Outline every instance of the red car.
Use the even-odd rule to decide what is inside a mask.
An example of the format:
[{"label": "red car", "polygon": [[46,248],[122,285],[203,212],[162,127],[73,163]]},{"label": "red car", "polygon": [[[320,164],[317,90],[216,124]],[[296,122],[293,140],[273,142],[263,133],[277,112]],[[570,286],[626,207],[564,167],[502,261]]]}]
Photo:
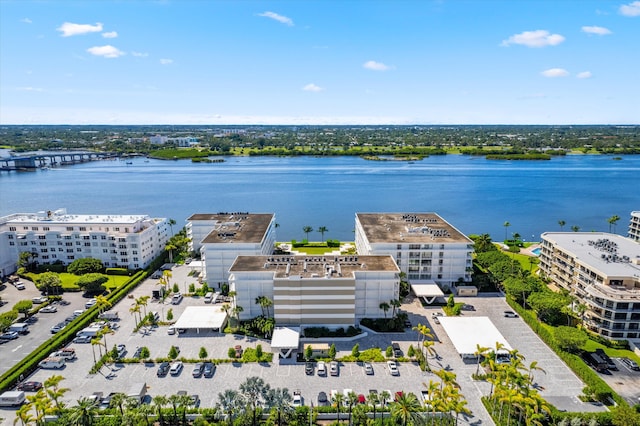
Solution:
[{"label": "red car", "polygon": [[26,381],[28,382],[23,382],[18,384],[16,388],[17,390],[22,391],[36,391],[40,390],[43,386],[41,382],[33,381]]}]

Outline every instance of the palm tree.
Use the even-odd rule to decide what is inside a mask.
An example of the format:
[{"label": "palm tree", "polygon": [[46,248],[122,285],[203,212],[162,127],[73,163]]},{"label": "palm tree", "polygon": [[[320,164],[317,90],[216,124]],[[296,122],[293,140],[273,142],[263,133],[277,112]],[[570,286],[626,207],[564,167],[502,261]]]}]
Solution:
[{"label": "palm tree", "polygon": [[232,309],[233,315],[235,316],[238,326],[240,323],[240,317],[239,319],[240,313],[241,313],[245,310],[244,309],[242,306],[238,305]]},{"label": "palm tree", "polygon": [[54,403],[56,408],[55,410],[58,414],[64,407],[64,404],[59,401],[64,395],[64,394],[70,390],[69,388],[63,388],[57,387],[63,379],[64,381],[64,377],[60,375],[54,375],[45,380],[43,384],[47,394],[51,399]]},{"label": "palm tree", "polygon": [[371,405],[373,412],[373,420],[375,424],[376,416],[376,405],[380,403],[380,395],[376,392],[371,391],[367,397],[367,400]]},{"label": "palm tree", "polygon": [[277,414],[277,425],[281,426],[282,422],[282,414],[288,414],[292,409],[292,404],[293,398],[291,394],[287,388],[274,388],[269,391],[267,395],[268,406],[269,406],[276,410]]},{"label": "palm tree", "polygon": [[229,422],[229,426],[233,426],[233,415],[240,407],[240,395],[236,390],[227,389],[223,392],[218,394],[218,399],[219,401],[217,405],[220,410],[226,415]]},{"label": "palm tree", "polygon": [[480,361],[480,357],[485,355],[484,354],[490,349],[488,347],[484,347],[477,344],[476,347],[476,352],[474,353],[477,357],[477,362],[476,377],[479,373]]},{"label": "palm tree", "polygon": [[30,414],[31,408],[32,408],[30,404],[25,404],[20,407],[16,412],[16,417],[13,422],[14,426],[16,425],[18,421],[21,421],[22,426],[26,426],[30,424],[34,421],[34,417]]},{"label": "palm tree", "polygon": [[396,313],[396,309],[400,308],[402,304],[400,300],[396,299],[391,299],[389,302],[393,309],[392,312],[392,317],[395,317]]},{"label": "palm tree", "polygon": [[324,242],[324,233],[328,232],[329,230],[324,226],[320,226],[317,232],[321,233],[322,238],[322,242]]},{"label": "palm tree", "polygon": [[385,320],[387,316],[387,313],[391,307],[390,307],[389,303],[385,302],[381,302],[379,305],[379,307],[382,311],[383,309]]},{"label": "palm tree", "polygon": [[112,306],[112,304],[106,297],[101,295],[97,295],[95,298],[96,300],[96,304],[98,307],[99,313],[101,313]]},{"label": "palm tree", "polygon": [[331,402],[336,406],[337,414],[337,419],[338,423],[340,422],[340,418],[341,408],[343,404],[344,399],[344,395],[343,394],[339,392],[332,396],[332,398]]},{"label": "palm tree", "polygon": [[611,229],[613,225],[613,230],[615,234],[616,223],[620,220],[620,217],[618,215],[614,215],[607,219],[607,220],[609,224],[609,233],[611,233]]},{"label": "palm tree", "polygon": [[168,402],[171,406],[173,411],[173,415],[171,424],[173,425],[177,425],[178,423],[178,416],[177,409],[179,405],[180,405],[182,401],[182,397],[181,396],[176,394],[173,394],[168,397]]},{"label": "palm tree", "polygon": [[546,371],[540,367],[538,367],[538,362],[536,361],[532,361],[529,366],[527,370],[529,371],[529,374],[528,379],[530,383],[533,383],[533,371],[536,370],[540,371],[546,374]]},{"label": "palm tree", "polygon": [[88,426],[92,425],[95,416],[98,408],[95,400],[87,399],[89,398],[82,398],[77,401],[77,405],[70,408],[69,413],[69,420],[71,424],[76,425]]},{"label": "palm tree", "polygon": [[270,317],[270,312],[269,308],[273,306],[274,304],[273,300],[272,300],[268,297],[264,296],[266,297],[263,300],[263,304],[261,305],[262,307],[263,305],[266,310],[267,317]]},{"label": "palm tree", "polygon": [[164,426],[164,420],[162,412],[162,407],[168,403],[168,398],[164,395],[158,395],[154,397],[153,397],[152,401],[157,408],[157,412],[159,423],[160,421],[160,426]]},{"label": "palm tree", "polygon": [[306,238],[308,241],[308,234],[313,231],[313,228],[310,226],[304,226],[303,228],[303,232],[306,234]]},{"label": "palm tree", "polygon": [[167,242],[164,249],[169,253],[169,262],[172,263],[173,261],[172,253],[177,247],[176,245],[171,242]]},{"label": "palm tree", "polygon": [[136,304],[134,304],[129,310],[130,313],[134,316],[135,326],[137,328],[139,324],[138,317],[137,315],[136,317],[136,313],[139,314],[141,313],[140,305]]},{"label": "palm tree", "polygon": [[508,226],[509,227],[511,226],[510,222],[506,221],[505,221],[503,225],[505,228],[505,240],[506,242],[507,238],[508,233],[507,235]]},{"label": "palm tree", "polygon": [[580,228],[580,227],[576,225],[572,225],[574,226],[571,226],[572,231],[575,232],[579,232]]},{"label": "palm tree", "polygon": [[559,220],[558,223],[560,227],[561,232],[566,224],[567,223],[563,220]]},{"label": "palm tree", "polygon": [[257,421],[256,415],[257,409],[265,399],[265,397],[269,391],[270,387],[262,378],[254,376],[248,378],[242,383],[240,384],[239,389],[252,412],[252,425],[255,426]]},{"label": "palm tree", "polygon": [[173,224],[174,226],[177,222],[172,218],[168,219],[168,222],[167,222],[170,227],[171,231],[171,235],[173,236],[174,235],[173,230]]},{"label": "palm tree", "polygon": [[482,234],[476,238],[475,243],[475,248],[476,252],[484,252],[488,250],[492,243],[492,241],[490,235],[485,233],[486,234]]},{"label": "palm tree", "polygon": [[264,303],[263,301],[265,297],[266,296],[257,296],[254,303],[260,305],[262,311],[262,315],[264,318],[265,314],[263,303]]},{"label": "palm tree", "polygon": [[127,395],[121,392],[120,392],[113,394],[110,403],[110,407],[116,407],[119,409],[121,417],[122,416],[124,416],[124,406],[127,399]]},{"label": "palm tree", "polygon": [[351,418],[353,406],[357,404],[358,402],[358,395],[354,392],[352,391],[347,394],[346,399],[347,397],[348,411],[348,424],[351,425]]},{"label": "palm tree", "polygon": [[416,419],[415,424],[419,424],[419,414],[417,413],[421,410],[421,406],[416,396],[412,393],[403,393],[396,394],[396,400],[391,404],[390,410],[393,418],[401,421],[402,426],[407,426],[410,420]]}]

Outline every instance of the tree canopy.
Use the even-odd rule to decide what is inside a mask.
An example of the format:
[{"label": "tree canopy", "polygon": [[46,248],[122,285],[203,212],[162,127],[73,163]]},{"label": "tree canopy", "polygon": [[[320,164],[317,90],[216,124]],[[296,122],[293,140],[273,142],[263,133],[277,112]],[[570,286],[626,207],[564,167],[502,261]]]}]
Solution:
[{"label": "tree canopy", "polygon": [[97,273],[89,273],[81,276],[76,283],[79,287],[83,289],[86,293],[93,294],[99,294],[103,292],[105,288],[104,288],[103,284],[107,282],[109,278],[105,275]]},{"label": "tree canopy", "polygon": [[77,275],[83,275],[93,273],[98,273],[103,272],[104,268],[103,263],[99,259],[89,258],[81,258],[73,261],[67,268],[67,272]]}]

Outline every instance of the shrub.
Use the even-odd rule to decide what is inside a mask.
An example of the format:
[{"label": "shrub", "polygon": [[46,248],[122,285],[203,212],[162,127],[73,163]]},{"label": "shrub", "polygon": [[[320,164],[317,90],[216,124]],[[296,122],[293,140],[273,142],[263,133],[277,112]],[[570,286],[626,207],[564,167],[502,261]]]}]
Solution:
[{"label": "shrub", "polygon": [[175,346],[171,346],[170,351],[169,349],[168,357],[171,359],[176,359],[179,353],[177,348]]},{"label": "shrub", "polygon": [[263,354],[263,349],[261,344],[258,344],[256,347],[256,356],[258,359],[258,360],[262,358]]},{"label": "shrub", "polygon": [[142,347],[140,353],[140,358],[144,359],[148,359],[150,356],[150,352],[148,348],[149,347]]},{"label": "shrub", "polygon": [[231,346],[228,350],[228,357],[231,358],[236,358],[236,352],[234,348],[232,347]]},{"label": "shrub", "polygon": [[386,358],[392,358],[394,353],[393,352],[393,348],[390,346],[389,345],[386,349],[385,354]]},{"label": "shrub", "polygon": [[77,275],[83,275],[91,273],[100,273],[104,270],[104,266],[102,262],[98,259],[90,258],[75,259],[67,268],[67,272]]},{"label": "shrub", "polygon": [[196,284],[192,283],[190,285],[189,283],[188,291],[191,295],[192,294],[196,293],[196,290],[195,285]]},{"label": "shrub", "polygon": [[179,288],[177,283],[174,283],[172,289],[173,293],[179,293]]},{"label": "shrub", "polygon": [[356,343],[353,347],[351,352],[352,356],[356,358],[356,359],[359,358],[360,354],[359,348],[359,344]]},{"label": "shrub", "polygon": [[200,359],[204,359],[207,358],[208,354],[208,353],[205,347],[201,347],[199,353],[199,357]]},{"label": "shrub", "polygon": [[173,311],[172,309],[168,309],[166,317],[167,321],[172,321],[174,317],[173,315]]}]

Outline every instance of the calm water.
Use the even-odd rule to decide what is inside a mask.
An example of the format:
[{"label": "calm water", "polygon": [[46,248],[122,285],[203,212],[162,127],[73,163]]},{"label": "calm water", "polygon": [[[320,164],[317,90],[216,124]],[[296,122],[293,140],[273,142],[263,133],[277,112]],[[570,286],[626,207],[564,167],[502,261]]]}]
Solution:
[{"label": "calm water", "polygon": [[[537,239],[541,232],[559,230],[558,220],[566,221],[565,231],[575,224],[585,231],[608,231],[607,219],[615,214],[621,217],[616,232],[626,234],[630,210],[640,210],[640,156],[626,156],[620,161],[614,161],[611,156],[569,156],[548,161],[527,162],[493,161],[465,156],[448,155],[431,157],[411,164],[404,162],[372,162],[353,157],[303,158],[227,158],[225,163],[194,164],[189,161],[168,161],[136,159],[129,165],[122,161],[102,161],[58,168],[47,171],[0,173],[0,216],[16,212],[32,212],[66,207],[70,214],[143,214],[173,218],[181,225],[193,213],[228,211],[274,212],[280,227],[277,232],[279,240],[304,239],[303,226],[328,227],[325,238],[353,240],[354,213],[384,211],[437,212],[464,233],[490,233],[494,239],[503,239],[505,235],[504,221],[510,221],[509,234],[519,232],[525,240]],[[314,232],[309,235],[310,240],[320,240],[320,233]]]}]

